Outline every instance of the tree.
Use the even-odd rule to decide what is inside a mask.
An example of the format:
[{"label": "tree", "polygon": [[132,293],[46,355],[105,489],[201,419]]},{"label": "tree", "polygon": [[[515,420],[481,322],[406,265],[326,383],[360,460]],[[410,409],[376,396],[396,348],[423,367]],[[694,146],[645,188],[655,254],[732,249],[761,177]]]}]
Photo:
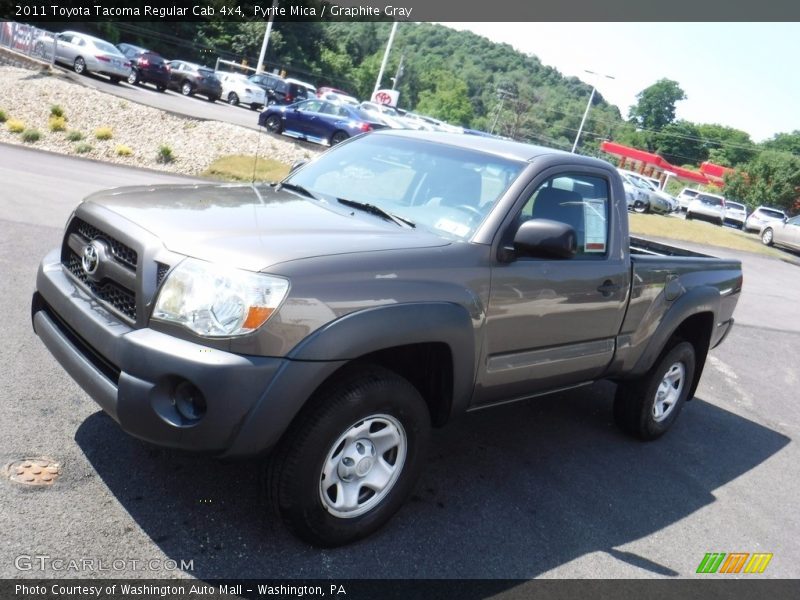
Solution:
[{"label": "tree", "polygon": [[434,90],[426,90],[421,93],[417,109],[421,112],[451,123],[465,126],[469,125],[474,115],[474,112],[467,95],[467,86],[465,82],[457,78],[451,73],[444,71],[439,71],[433,74],[433,78],[436,82]]},{"label": "tree", "polygon": [[674,121],[675,117],[675,103],[687,98],[684,92],[676,81],[666,79],[662,79],[642,91],[637,96],[638,102],[629,109],[630,119],[640,128],[659,131]]},{"label": "tree", "polygon": [[769,205],[791,211],[800,197],[800,157],[781,152],[766,150],[757,155],[754,159],[731,174],[726,175],[723,192],[725,196],[738,199],[746,203],[751,210],[761,205]]},{"label": "tree", "polygon": [[701,137],[700,130],[694,123],[683,120],[679,120],[665,126],[662,130],[654,135],[655,150],[672,164],[698,164],[708,159],[708,151]]},{"label": "tree", "polygon": [[733,128],[716,124],[699,124],[698,129],[708,153],[708,160],[727,167],[733,167],[751,160],[755,155],[756,148],[750,137],[746,132]]},{"label": "tree", "polygon": [[778,133],[771,139],[763,142],[762,146],[767,149],[786,152],[800,156],[800,130],[796,130],[790,133]]}]

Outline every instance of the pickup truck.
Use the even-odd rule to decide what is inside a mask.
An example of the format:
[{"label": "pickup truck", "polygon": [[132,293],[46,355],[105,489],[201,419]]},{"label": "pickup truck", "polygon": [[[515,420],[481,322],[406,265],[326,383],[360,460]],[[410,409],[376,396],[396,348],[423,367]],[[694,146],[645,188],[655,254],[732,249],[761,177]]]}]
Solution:
[{"label": "pickup truck", "polygon": [[280,183],[247,185],[213,184],[117,188],[88,196],[69,218],[61,245],[42,259],[31,307],[34,330],[61,365],[125,432],[155,444],[227,457],[264,456],[267,490],[281,518],[298,537],[318,546],[337,546],[364,537],[382,526],[408,497],[423,466],[430,433],[463,413],[583,386],[604,378],[617,382],[613,414],[622,430],[647,441],[668,431],[698,385],[707,353],[729,333],[742,284],[741,264],[629,237],[625,194],[619,173],[605,161],[500,139],[436,132],[382,130],[356,137],[297,167]]}]

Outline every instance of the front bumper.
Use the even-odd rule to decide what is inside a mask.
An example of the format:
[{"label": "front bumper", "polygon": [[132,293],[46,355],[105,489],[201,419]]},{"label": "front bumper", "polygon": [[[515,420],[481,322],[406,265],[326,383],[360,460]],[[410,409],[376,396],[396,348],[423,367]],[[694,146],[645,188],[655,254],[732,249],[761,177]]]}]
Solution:
[{"label": "front bumper", "polygon": [[[315,387],[337,367],[336,363],[290,361],[284,358],[244,356],[214,349],[147,328],[133,329],[113,315],[65,272],[59,260],[59,250],[54,250],[43,260],[37,275],[37,289],[33,296],[32,315],[34,330],[59,363],[94,400],[129,434],[162,446],[234,456],[259,454],[273,446]],[[205,413],[198,419],[187,419],[176,404],[177,389],[184,382],[190,383],[203,395]]]}]

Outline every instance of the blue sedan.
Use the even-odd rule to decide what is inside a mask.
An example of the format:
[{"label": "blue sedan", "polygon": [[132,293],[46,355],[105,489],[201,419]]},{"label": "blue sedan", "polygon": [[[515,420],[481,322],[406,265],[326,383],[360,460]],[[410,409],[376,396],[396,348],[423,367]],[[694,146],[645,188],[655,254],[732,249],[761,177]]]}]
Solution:
[{"label": "blue sedan", "polygon": [[377,118],[359,108],[317,99],[303,101],[287,106],[270,106],[260,114],[258,122],[260,126],[266,127],[269,131],[332,146],[353,136],[364,132],[387,127],[384,123],[379,122]]}]

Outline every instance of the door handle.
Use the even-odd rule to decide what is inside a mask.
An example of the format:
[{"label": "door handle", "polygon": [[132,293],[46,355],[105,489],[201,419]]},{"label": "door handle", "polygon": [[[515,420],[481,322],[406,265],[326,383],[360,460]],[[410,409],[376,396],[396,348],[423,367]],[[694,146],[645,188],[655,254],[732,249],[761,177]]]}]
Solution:
[{"label": "door handle", "polygon": [[619,290],[621,287],[621,285],[617,284],[610,280],[606,280],[596,289],[605,297],[609,297]]}]

